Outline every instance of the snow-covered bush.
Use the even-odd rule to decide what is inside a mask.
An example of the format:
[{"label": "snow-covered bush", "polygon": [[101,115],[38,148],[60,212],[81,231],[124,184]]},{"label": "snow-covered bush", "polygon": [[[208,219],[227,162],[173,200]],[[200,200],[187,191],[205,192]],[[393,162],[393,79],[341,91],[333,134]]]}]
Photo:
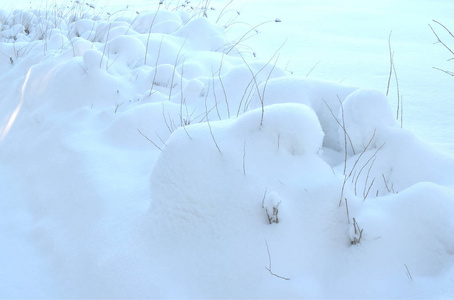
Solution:
[{"label": "snow-covered bush", "polygon": [[356,152],[360,153],[373,137],[372,146],[373,148],[377,147],[386,142],[386,136],[390,134],[389,128],[395,127],[396,123],[387,98],[380,91],[369,89],[360,89],[347,96],[343,102],[343,112],[339,113],[338,120],[343,120],[346,125],[339,128],[339,136],[341,140],[340,144],[344,141],[344,129],[349,138],[348,151],[351,154]]},{"label": "snow-covered bush", "polygon": [[453,297],[454,160],[395,124],[387,98],[378,91],[289,75],[273,60],[261,61],[244,44],[258,26],[251,26],[235,40],[227,30],[238,24],[233,16],[222,24],[228,9],[211,10],[207,0],[196,5],[186,1],[173,10],[160,0],[148,5],[149,11],[111,10],[74,0],[61,7],[56,5],[27,11],[0,11],[0,85],[0,259],[0,298],[391,298]]}]

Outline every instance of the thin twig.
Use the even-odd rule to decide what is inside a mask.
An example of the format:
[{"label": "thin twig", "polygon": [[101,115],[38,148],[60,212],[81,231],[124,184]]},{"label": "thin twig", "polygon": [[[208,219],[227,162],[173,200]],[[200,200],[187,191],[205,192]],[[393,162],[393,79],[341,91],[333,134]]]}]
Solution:
[{"label": "thin twig", "polygon": [[393,62],[392,67],[396,83],[397,93],[397,114],[396,118],[397,120],[399,119],[400,105],[400,96],[399,83],[397,73],[395,68],[395,64]]},{"label": "thin twig", "polygon": [[149,138],[144,134],[137,128],[138,132],[150,142],[158,149],[161,151],[163,150],[155,143]]},{"label": "thin twig", "polygon": [[218,107],[218,103],[219,103],[217,99],[215,84],[215,77],[214,75],[215,73],[212,69],[212,74],[211,78],[212,80],[213,88],[212,90],[215,103],[215,106],[219,121],[220,120],[222,120],[222,118]]},{"label": "thin twig", "polygon": [[345,200],[346,206],[346,211],[348,224],[350,224],[349,212],[348,203],[348,202],[347,198],[343,199]]},{"label": "thin twig", "polygon": [[375,178],[374,178],[371,183],[367,191],[364,195],[363,201],[364,201],[366,200],[373,185],[375,181]]},{"label": "thin twig", "polygon": [[272,263],[270,253],[268,244],[266,238],[265,240],[269,261],[269,267],[265,267],[269,272],[272,275],[284,280],[290,280],[290,278],[284,277],[276,274],[272,272],[271,267],[272,267]]},{"label": "thin twig", "polygon": [[390,85],[392,75],[393,65],[393,55],[391,45],[391,39],[392,31],[390,31],[388,39],[388,46],[389,50],[390,66],[389,76],[388,78],[387,89],[386,96],[388,96]]},{"label": "thin twig", "polygon": [[168,98],[170,102],[171,101],[171,97],[173,88],[173,84],[176,71],[176,69],[179,59],[180,54],[186,42],[186,40],[185,40],[179,50],[175,59],[173,72],[172,74],[170,87],[169,96]]},{"label": "thin twig", "polygon": [[341,206],[343,198],[344,192],[345,187],[346,183],[351,176],[356,167],[356,166],[361,158],[367,150],[368,148],[371,144],[375,136],[376,131],[374,129],[374,132],[368,143],[358,157],[352,167],[349,174],[348,175],[344,174],[344,178],[343,185],[341,190],[341,194],[339,203],[339,207]]},{"label": "thin twig", "polygon": [[227,8],[233,1],[234,0],[230,0],[223,8],[220,13],[219,12],[218,18],[217,18],[215,23],[217,24],[220,20],[224,14],[224,13]]},{"label": "thin twig", "polygon": [[267,23],[273,22],[275,21],[265,21],[253,27],[248,31],[233,45],[230,48],[225,54],[227,54],[227,55],[234,49],[235,49],[238,44],[243,41],[248,34],[253,31],[257,28]]},{"label": "thin twig", "polygon": [[[207,106],[207,97],[205,97],[205,104],[206,116],[207,124],[209,128],[210,134],[220,155],[222,155],[222,153],[220,147],[219,147],[212,131],[212,129],[209,120],[209,114]],[[208,95],[210,87],[210,85],[208,87],[207,95]],[[208,83],[210,84],[210,82]]]},{"label": "thin twig", "polygon": [[147,63],[148,50],[149,46],[149,42],[153,25],[155,21],[157,15],[158,15],[160,7],[161,7],[161,1],[158,6],[158,8],[154,16],[150,25],[147,39],[145,52],[144,65],[148,64]]},{"label": "thin twig", "polygon": [[407,265],[405,263],[404,265],[406,269],[406,272],[407,276],[410,280],[414,280],[412,278],[412,276]]},{"label": "thin twig", "polygon": [[435,69],[443,72],[451,76],[454,76],[454,72],[449,71],[445,70],[435,67],[432,67]]},{"label": "thin twig", "polygon": [[311,73],[318,65],[321,61],[320,59],[310,70],[306,75],[307,78]]},{"label": "thin twig", "polygon": [[438,21],[434,20],[432,21],[440,25],[441,26],[454,38],[453,32],[452,34],[451,31],[444,25]]},{"label": "thin twig", "polygon": [[161,39],[160,44],[159,46],[157,55],[155,65],[154,74],[150,91],[149,95],[151,96],[152,94],[153,89],[155,84],[158,68],[158,63],[160,56],[162,45],[163,40],[164,38],[164,34]]},{"label": "thin twig", "polygon": [[264,106],[262,96],[259,89],[259,85],[257,82],[257,76],[261,70],[255,74],[254,73],[249,65],[241,53],[238,50],[238,53],[249,70],[252,76],[252,79],[255,85],[256,90],[261,104],[262,106],[262,116],[260,124],[260,126],[262,126],[263,120],[263,109],[264,111],[263,104]]},{"label": "thin twig", "polygon": [[[356,154],[355,151],[352,141],[345,127],[345,122],[343,117],[343,124],[341,124],[339,120],[334,113],[331,108],[323,98],[322,100],[326,106],[337,123],[342,129],[344,133],[344,144],[346,141],[345,142],[345,137],[347,138],[349,142],[352,149],[353,154]],[[340,102],[342,110],[341,109],[342,116],[344,113],[343,106],[342,102],[338,97],[338,99]],[[345,168],[344,170],[344,175],[345,173]],[[346,146],[345,144],[345,148],[346,150]]]},{"label": "thin twig", "polygon": [[165,124],[171,134],[173,131],[171,127],[167,121],[167,118],[165,114],[165,109],[164,102],[162,102],[162,114]]},{"label": "thin twig", "polygon": [[[438,35],[429,23],[429,26],[436,37],[439,43],[441,43],[448,51],[454,55],[454,51],[442,41]],[[450,34],[449,30],[448,31]]]},{"label": "thin twig", "polygon": [[262,208],[264,208],[264,203],[267,193],[267,189],[266,187],[262,200]]},{"label": "thin twig", "polygon": [[[228,99],[226,92],[221,76],[221,71],[223,64],[224,54],[223,54],[221,59],[220,66],[218,72],[218,78],[222,88],[226,105],[228,116],[229,119],[230,117],[230,110],[229,106]],[[230,2],[231,3],[233,0]]]},{"label": "thin twig", "polygon": [[264,87],[262,91],[261,106],[262,111],[261,116],[261,122],[260,124],[262,127],[264,115],[264,103],[265,93],[267,85],[272,73],[274,70],[279,59],[279,54],[278,54],[276,59],[274,63],[272,68],[271,69],[265,82]]}]

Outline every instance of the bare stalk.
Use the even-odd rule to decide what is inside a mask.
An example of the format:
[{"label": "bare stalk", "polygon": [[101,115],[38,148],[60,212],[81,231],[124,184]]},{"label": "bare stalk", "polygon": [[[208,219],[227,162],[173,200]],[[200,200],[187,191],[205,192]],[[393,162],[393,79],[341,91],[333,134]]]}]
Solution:
[{"label": "bare stalk", "polygon": [[[323,98],[322,100],[326,106],[337,123],[342,129],[344,133],[344,144],[346,141],[345,142],[345,137],[347,138],[349,142],[352,149],[353,154],[356,154],[352,141],[347,131],[345,126],[344,113],[343,104],[339,97],[338,96],[338,100],[341,106],[341,113],[343,122],[341,123],[334,113],[331,108]],[[345,148],[346,150],[346,145]],[[344,172],[345,174],[345,169]]]},{"label": "bare stalk", "polygon": [[169,100],[170,102],[171,98],[173,88],[173,84],[176,71],[176,69],[179,59],[180,54],[186,42],[186,40],[185,40],[179,50],[175,59],[174,67],[171,80],[169,95]]},{"label": "bare stalk", "polygon": [[227,8],[228,8],[228,7],[233,1],[234,0],[230,0],[223,8],[218,16],[218,18],[217,18],[215,23],[217,24],[225,13]]},{"label": "bare stalk", "polygon": [[[100,64],[100,68],[102,68],[102,64],[103,60],[106,50],[107,45],[109,40],[109,36],[111,28],[112,23],[109,23],[109,26],[106,38],[106,41],[104,45],[103,51],[103,55],[101,57]],[[107,65],[106,66],[107,68]]]},{"label": "bare stalk", "polygon": [[267,192],[267,188],[266,187],[262,200],[262,208],[264,208],[264,203],[266,196]]},{"label": "bare stalk", "polygon": [[149,46],[149,42],[151,35],[152,28],[155,21],[156,17],[157,16],[162,3],[161,1],[158,6],[158,8],[154,16],[150,25],[147,40],[145,54],[144,63],[146,66],[147,62],[148,50]]},{"label": "bare stalk", "polygon": [[220,148],[216,140],[212,131],[212,130],[209,119],[209,112],[207,106],[207,98],[209,93],[210,85],[208,87],[207,96],[205,98],[205,107],[207,124],[209,128],[210,134],[220,155],[222,156],[222,153]]},{"label": "bare stalk", "polygon": [[265,267],[269,272],[272,275],[281,279],[286,280],[290,280],[290,278],[284,277],[276,274],[272,272],[272,263],[269,248],[266,238],[265,240],[266,245],[269,261],[269,267]]},{"label": "bare stalk", "polygon": [[306,75],[307,78],[311,73],[318,65],[321,61],[320,59],[310,70]]},{"label": "bare stalk", "polygon": [[412,276],[407,265],[405,263],[404,265],[406,269],[406,272],[407,276],[410,280],[414,280],[412,278]]},{"label": "bare stalk", "polygon": [[397,73],[395,68],[395,64],[393,62],[392,67],[396,83],[397,93],[397,112],[396,117],[397,121],[399,119],[400,107],[400,94],[399,83]]},{"label": "bare stalk", "polygon": [[138,132],[150,142],[158,149],[161,151],[163,150],[155,143],[149,138],[144,134],[137,128]]},{"label": "bare stalk", "polygon": [[156,78],[158,69],[158,62],[159,60],[162,47],[162,43],[164,38],[164,34],[161,39],[159,47],[155,64],[154,76],[153,77],[152,84],[151,86],[149,95],[151,96],[155,83]]},{"label": "bare stalk", "polygon": [[[218,78],[222,88],[226,105],[228,116],[229,119],[230,117],[230,110],[227,96],[226,92],[222,79],[221,75],[221,71],[223,64],[224,54],[222,54],[222,56],[219,69],[218,72]],[[231,3],[233,0],[230,2]]]},{"label": "bare stalk", "polygon": [[391,39],[392,31],[390,31],[388,39],[388,46],[389,50],[390,66],[389,75],[388,79],[387,88],[386,96],[388,96],[390,85],[392,75],[393,65],[393,54],[391,46]]},{"label": "bare stalk", "polygon": [[[430,24],[429,25],[429,26],[436,37],[438,41],[438,43],[441,43],[450,53],[454,55],[454,51],[447,45],[442,41],[436,32]],[[439,22],[434,20],[432,20],[436,23],[442,26],[450,35],[454,37],[452,33],[443,25]]]},{"label": "bare stalk", "polygon": [[262,115],[260,125],[261,127],[263,123],[263,116],[264,106],[261,93],[260,94],[259,86],[257,82],[257,78],[256,77],[257,75],[261,70],[256,74],[254,74],[254,73],[249,65],[241,53],[238,50],[238,53],[249,70],[252,76],[253,81],[255,85],[256,90],[260,101],[262,105]]},{"label": "bare stalk", "polygon": [[[344,174],[344,179],[341,191],[340,199],[339,203],[339,207],[341,206],[344,195],[344,191],[346,183],[351,176],[361,158],[367,150],[371,144],[375,136],[375,130],[374,132],[368,143],[358,157],[352,167],[348,175]],[[346,160],[345,163],[346,165]]]},{"label": "bare stalk", "polygon": [[259,27],[267,23],[273,22],[275,21],[265,21],[253,27],[249,30],[233,45],[232,45],[226,53],[227,54],[229,54],[232,50],[236,48],[236,46],[240,44],[241,42],[245,40],[246,36],[251,32],[255,30]]}]

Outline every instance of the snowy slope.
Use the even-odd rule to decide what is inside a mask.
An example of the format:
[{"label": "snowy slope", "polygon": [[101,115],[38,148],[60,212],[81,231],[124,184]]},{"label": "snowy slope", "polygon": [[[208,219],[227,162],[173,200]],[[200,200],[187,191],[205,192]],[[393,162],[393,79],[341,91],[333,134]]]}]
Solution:
[{"label": "snowy slope", "polygon": [[[454,290],[454,159],[420,137],[397,120],[392,96],[385,97],[387,72],[361,83],[361,71],[343,83],[315,68],[309,78],[295,69],[308,61],[295,64],[293,75],[277,59],[275,44],[264,50],[264,42],[256,42],[256,58],[246,45],[254,39],[237,42],[246,31],[239,25],[225,26],[237,11],[223,8],[222,1],[212,1],[217,9],[205,11],[202,3],[171,10],[172,4],[157,2],[141,11],[68,2],[63,5],[0,11],[0,65],[2,77],[0,93],[0,213],[1,263],[0,298],[453,298]],[[440,142],[452,132],[446,127],[432,142]],[[448,90],[438,90],[441,100],[452,96]],[[387,71],[390,61],[373,61]],[[399,73],[400,81],[420,78]],[[331,12],[333,8],[318,8],[318,12]],[[282,26],[274,21],[265,26]]]},{"label": "snowy slope", "polygon": [[[255,52],[257,56],[263,60],[268,60],[278,48],[285,44],[280,51],[279,65],[285,70],[299,76],[320,78],[349,85],[374,88],[386,93],[389,71],[389,60],[388,37],[392,30],[391,43],[400,91],[404,107],[404,125],[420,137],[452,153],[454,140],[452,115],[453,108],[452,77],[432,68],[435,67],[452,71],[451,53],[438,43],[428,24],[432,26],[448,45],[452,45],[450,35],[432,20],[437,20],[452,30],[454,26],[452,20],[453,2],[448,0],[427,1],[423,0],[411,1],[376,0],[360,1],[352,0],[340,2],[332,0],[314,1],[287,0],[283,2],[270,0],[250,0],[246,1],[233,1],[227,8],[241,12],[240,17],[233,14],[224,14],[223,21],[230,23],[234,17],[235,26],[229,27],[228,32],[232,37],[242,36],[246,31],[260,24],[256,29],[259,34],[247,40],[245,49]],[[133,9],[140,10],[149,8],[149,0],[131,0],[127,2],[112,0],[108,2],[122,8],[126,3]],[[393,109],[397,110],[397,95],[395,79],[392,78],[389,96]],[[211,0],[210,4],[217,10],[211,14],[219,12],[230,1],[220,0]],[[281,23],[274,23],[275,18],[281,19]]]}]

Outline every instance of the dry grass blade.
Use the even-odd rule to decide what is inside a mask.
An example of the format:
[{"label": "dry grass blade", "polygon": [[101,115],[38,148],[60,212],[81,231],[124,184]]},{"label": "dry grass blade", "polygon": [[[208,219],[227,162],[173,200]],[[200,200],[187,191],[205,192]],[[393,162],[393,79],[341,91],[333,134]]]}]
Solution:
[{"label": "dry grass blade", "polygon": [[152,94],[153,89],[156,81],[156,78],[158,70],[158,64],[162,47],[163,40],[164,38],[164,34],[161,39],[157,55],[155,64],[154,75],[152,80],[152,84],[150,90],[149,96],[153,95]]},{"label": "dry grass blade", "polygon": [[222,54],[220,65],[218,72],[218,79],[221,85],[223,92],[226,105],[228,116],[229,119],[230,117],[230,109],[226,92],[226,90],[223,83],[221,75],[222,65],[223,67],[224,54]]},{"label": "dry grass blade", "polygon": [[186,38],[179,50],[175,59],[174,66],[172,74],[170,88],[168,100],[171,101],[172,92],[173,88],[173,86],[176,70],[180,57],[181,52],[184,47],[185,44],[187,40]]},{"label": "dry grass blade", "polygon": [[209,93],[210,85],[210,81],[208,81],[209,85],[208,86],[208,90],[205,99],[205,111],[206,115],[205,115],[207,126],[208,124],[210,134],[215,145],[220,155],[222,156],[222,152],[218,144],[212,131],[212,130],[209,119],[209,113],[207,105],[207,97]]},{"label": "dry grass blade", "polygon": [[[439,36],[430,24],[429,25],[429,26],[436,37],[439,43],[441,43],[450,53],[454,55],[454,51],[447,45],[441,40]],[[442,24],[443,28],[445,28],[452,36],[452,33],[443,25]],[[434,21],[435,22],[437,22],[435,23],[442,25],[438,22]]]},{"label": "dry grass blade", "polygon": [[397,95],[397,108],[396,119],[399,120],[400,108],[401,101],[398,77],[397,74],[395,67],[395,66],[394,62],[392,65],[392,68],[394,75],[396,83]]},{"label": "dry grass blade", "polygon": [[[339,120],[334,113],[331,108],[323,98],[322,100],[328,109],[338,125],[341,127],[344,133],[344,140],[345,146],[344,144],[345,149],[343,150],[346,150],[347,149],[345,137],[349,142],[352,149],[353,154],[356,154],[356,152],[351,139],[346,129],[344,115],[343,103],[338,96],[338,100],[341,106],[341,108],[342,124]],[[344,170],[344,175],[345,173],[345,168]]]},{"label": "dry grass blade", "polygon": [[267,193],[267,189],[266,187],[262,200],[262,208],[264,208],[264,203]]},{"label": "dry grass blade", "polygon": [[445,70],[435,67],[432,68],[443,72],[451,76],[454,76],[454,72],[449,71]]},{"label": "dry grass blade", "polygon": [[158,8],[154,16],[150,25],[147,39],[145,53],[144,63],[146,66],[147,62],[148,50],[149,46],[149,42],[151,35],[152,28],[155,21],[157,15],[158,15],[160,7],[161,7],[162,2],[160,2],[158,6]]},{"label": "dry grass blade", "polygon": [[432,21],[440,25],[441,26],[454,38],[454,34],[444,25],[438,21],[434,20]]},{"label": "dry grass blade", "polygon": [[272,264],[271,257],[268,244],[266,238],[265,240],[266,245],[269,261],[269,267],[265,267],[269,272],[272,275],[281,279],[286,280],[290,280],[290,278],[284,277],[276,274],[272,272]]},{"label": "dry grass blade", "polygon": [[161,151],[163,150],[155,143],[149,138],[144,134],[137,128],[137,131],[150,142],[158,149]]},{"label": "dry grass blade", "polygon": [[388,78],[387,89],[386,96],[388,96],[389,92],[390,84],[392,75],[393,65],[393,54],[391,46],[391,39],[392,31],[390,31],[388,39],[388,46],[389,50],[390,66],[389,76]]},{"label": "dry grass blade", "polygon": [[309,76],[316,67],[320,64],[321,60],[319,60],[309,71],[306,75],[306,77],[310,77]]},{"label": "dry grass blade", "polygon": [[[250,72],[252,76],[252,81],[253,81],[260,101],[262,110],[260,126],[264,125],[263,124],[264,110],[264,94],[266,90],[266,87],[271,76],[271,75],[275,68],[279,57],[279,52],[288,40],[285,40],[263,67],[255,74],[254,73],[244,57],[243,56],[237,49],[237,51],[240,56]],[[265,68],[268,64],[269,66],[270,62],[277,56],[276,60],[271,69],[266,80],[262,93],[260,92],[259,88],[259,84],[257,81],[257,75],[262,72]],[[241,101],[239,107],[237,116],[238,116],[241,105],[243,101],[243,97]]]},{"label": "dry grass blade", "polygon": [[224,54],[228,54],[227,55],[234,49],[244,40],[245,40],[246,36],[251,32],[255,30],[259,27],[267,23],[273,22],[275,21],[265,21],[253,27],[244,34],[235,44],[231,46],[227,52]]},{"label": "dry grass blade", "polygon": [[[247,67],[250,72],[252,76],[252,79],[254,83],[259,99],[262,104],[262,112],[263,110],[263,103],[262,96],[259,89],[259,85],[257,81],[257,76],[263,68],[258,72],[255,75],[254,73],[249,65],[241,53],[238,50],[238,53]],[[262,126],[263,120],[263,113],[261,121],[260,126]]]},{"label": "dry grass blade", "polygon": [[413,280],[412,276],[407,265],[405,263],[404,265],[406,269],[406,271],[407,277],[411,280]]},{"label": "dry grass blade", "polygon": [[[344,174],[344,179],[341,191],[340,199],[339,203],[339,207],[341,206],[344,194],[345,187],[346,183],[353,173],[356,168],[357,165],[361,158],[365,153],[371,144],[375,136],[376,131],[374,129],[374,132],[368,143],[365,147],[363,151],[361,152],[356,160],[353,165],[348,175]],[[346,160],[345,162],[345,167],[346,165]],[[380,150],[381,148],[381,147],[379,148]],[[383,147],[384,145],[381,146]]]}]

